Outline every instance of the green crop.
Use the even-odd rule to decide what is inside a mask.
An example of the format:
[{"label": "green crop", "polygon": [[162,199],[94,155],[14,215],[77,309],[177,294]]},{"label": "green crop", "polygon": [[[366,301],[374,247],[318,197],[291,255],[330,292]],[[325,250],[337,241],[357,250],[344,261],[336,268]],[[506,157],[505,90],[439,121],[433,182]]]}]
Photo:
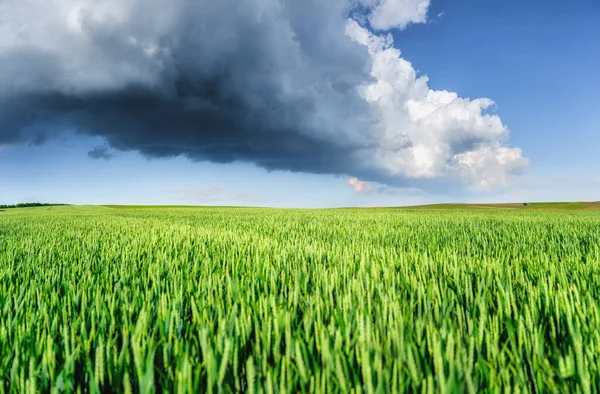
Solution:
[{"label": "green crop", "polygon": [[329,392],[600,392],[600,212],[582,211],[355,209],[341,210],[297,210],[218,208],[153,209],[82,207],[54,207],[0,211],[0,392],[237,392],[262,393]]}]

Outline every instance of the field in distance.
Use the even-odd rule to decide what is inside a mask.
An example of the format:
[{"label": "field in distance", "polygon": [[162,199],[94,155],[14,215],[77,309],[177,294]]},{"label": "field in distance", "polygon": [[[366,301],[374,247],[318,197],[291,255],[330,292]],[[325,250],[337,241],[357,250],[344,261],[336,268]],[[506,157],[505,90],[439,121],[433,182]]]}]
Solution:
[{"label": "field in distance", "polygon": [[426,209],[486,209],[527,210],[600,210],[600,202],[534,202],[532,203],[500,203],[478,204],[463,204],[459,203],[443,204],[433,204],[410,207],[405,208]]},{"label": "field in distance", "polygon": [[526,209],[425,209],[419,208],[303,210],[248,208],[175,207],[165,208],[71,206],[5,209],[0,215],[0,392],[254,392],[258,393],[333,392],[600,392],[600,211],[581,209],[560,210],[536,209],[534,204]]},{"label": "field in distance", "polygon": [[[459,203],[447,203],[391,207],[378,207],[382,209],[398,208],[407,209],[456,209],[460,210],[479,209],[529,210],[600,210],[600,202],[530,202],[526,203],[479,203],[475,204]],[[228,207],[222,206],[218,207],[185,205],[102,205],[101,207],[120,209],[141,209],[194,208],[202,209],[213,208],[245,208],[236,206]],[[37,208],[50,209],[60,205],[46,204]],[[0,206],[0,210],[8,208],[22,208],[17,206]],[[342,209],[353,209],[351,207]],[[377,209],[375,207],[366,209]]]},{"label": "field in distance", "polygon": [[[465,210],[472,209],[490,209],[519,210],[600,210],[600,202],[533,202],[529,203],[483,203],[477,204],[455,203],[433,204],[410,206],[388,207],[380,207],[380,209],[400,208],[405,209],[461,209]],[[135,206],[127,205],[106,205],[105,207],[120,209],[131,209],[135,208],[142,209],[169,208],[210,208],[212,207],[190,206],[178,206],[156,205],[158,206],[142,205]],[[352,207],[343,209],[354,209]],[[230,207],[233,208],[242,208],[240,207]],[[369,209],[377,209],[375,208],[366,208]]]}]

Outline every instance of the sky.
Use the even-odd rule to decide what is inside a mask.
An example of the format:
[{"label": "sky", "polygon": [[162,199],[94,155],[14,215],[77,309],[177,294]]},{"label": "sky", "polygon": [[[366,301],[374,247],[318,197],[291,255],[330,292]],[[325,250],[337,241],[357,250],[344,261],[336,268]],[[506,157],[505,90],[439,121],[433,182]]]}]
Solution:
[{"label": "sky", "polygon": [[36,201],[87,204],[241,205],[287,207],[389,206],[453,202],[600,201],[600,119],[596,108],[600,100],[600,3],[596,0],[553,1],[403,0],[224,0],[219,2],[183,0],[2,0],[0,10],[0,204]]}]

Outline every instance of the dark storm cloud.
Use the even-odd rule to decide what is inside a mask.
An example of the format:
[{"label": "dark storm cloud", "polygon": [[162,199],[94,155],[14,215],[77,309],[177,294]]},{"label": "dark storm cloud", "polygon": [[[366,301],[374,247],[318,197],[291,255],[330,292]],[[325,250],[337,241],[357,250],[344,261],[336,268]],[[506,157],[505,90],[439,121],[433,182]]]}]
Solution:
[{"label": "dark storm cloud", "polygon": [[[509,177],[527,164],[519,149],[504,147],[503,140],[508,131],[499,118],[484,112],[493,102],[488,99],[464,100],[453,92],[431,90],[427,83],[393,45],[392,35],[377,35],[346,17],[363,15],[376,28],[402,27],[423,21],[429,0],[61,0],[1,0],[0,5],[0,145],[40,144],[64,130],[105,139],[112,150],[135,151],[152,158],[184,156],[196,161],[253,163],[266,169],[342,175],[405,187],[447,189],[462,183],[483,185],[506,184]],[[102,158],[114,151],[93,149],[89,156]]]},{"label": "dark storm cloud", "polygon": [[97,146],[96,146],[88,152],[88,156],[93,159],[102,159],[106,160],[110,159],[114,157],[114,154],[110,151],[110,147],[107,145],[99,145]]},{"label": "dark storm cloud", "polygon": [[[126,23],[99,22],[86,13],[71,18],[79,30],[70,35],[84,34],[88,44],[80,49],[86,57],[73,67],[69,55],[58,51],[23,51],[4,54],[6,61],[1,67],[15,78],[0,114],[0,143],[38,140],[64,129],[105,138],[113,149],[136,150],[149,157],[186,156],[193,160],[206,160],[221,163],[236,161],[251,162],[270,170],[278,169],[319,173],[345,174],[359,165],[354,156],[365,144],[367,103],[357,94],[356,86],[370,77],[367,50],[344,36],[344,16],[347,9],[344,1],[264,1],[249,2],[225,1],[179,1],[177,10],[165,21],[138,7],[128,11]],[[95,148],[89,157],[106,158],[109,150]],[[156,35],[151,30],[156,23],[164,25]]]}]

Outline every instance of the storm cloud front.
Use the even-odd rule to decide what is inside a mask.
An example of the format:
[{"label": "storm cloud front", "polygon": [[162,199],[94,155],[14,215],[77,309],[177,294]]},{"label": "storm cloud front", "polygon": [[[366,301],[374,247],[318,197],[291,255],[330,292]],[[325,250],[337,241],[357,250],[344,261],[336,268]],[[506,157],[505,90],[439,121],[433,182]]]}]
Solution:
[{"label": "storm cloud front", "polygon": [[112,150],[137,151],[150,158],[185,156],[192,160],[225,163],[237,161],[253,163],[266,169],[341,175],[394,185],[433,187],[437,184],[458,184],[481,189],[509,183],[511,175],[521,172],[528,164],[520,149],[507,146],[508,129],[494,112],[492,99],[466,99],[453,92],[430,90],[427,77],[419,75],[394,45],[389,30],[409,28],[412,23],[426,23],[429,0],[222,0],[218,1],[166,0],[5,0],[0,3],[0,146],[39,144],[65,131],[103,137],[108,145],[90,150],[90,157],[110,159]]}]

